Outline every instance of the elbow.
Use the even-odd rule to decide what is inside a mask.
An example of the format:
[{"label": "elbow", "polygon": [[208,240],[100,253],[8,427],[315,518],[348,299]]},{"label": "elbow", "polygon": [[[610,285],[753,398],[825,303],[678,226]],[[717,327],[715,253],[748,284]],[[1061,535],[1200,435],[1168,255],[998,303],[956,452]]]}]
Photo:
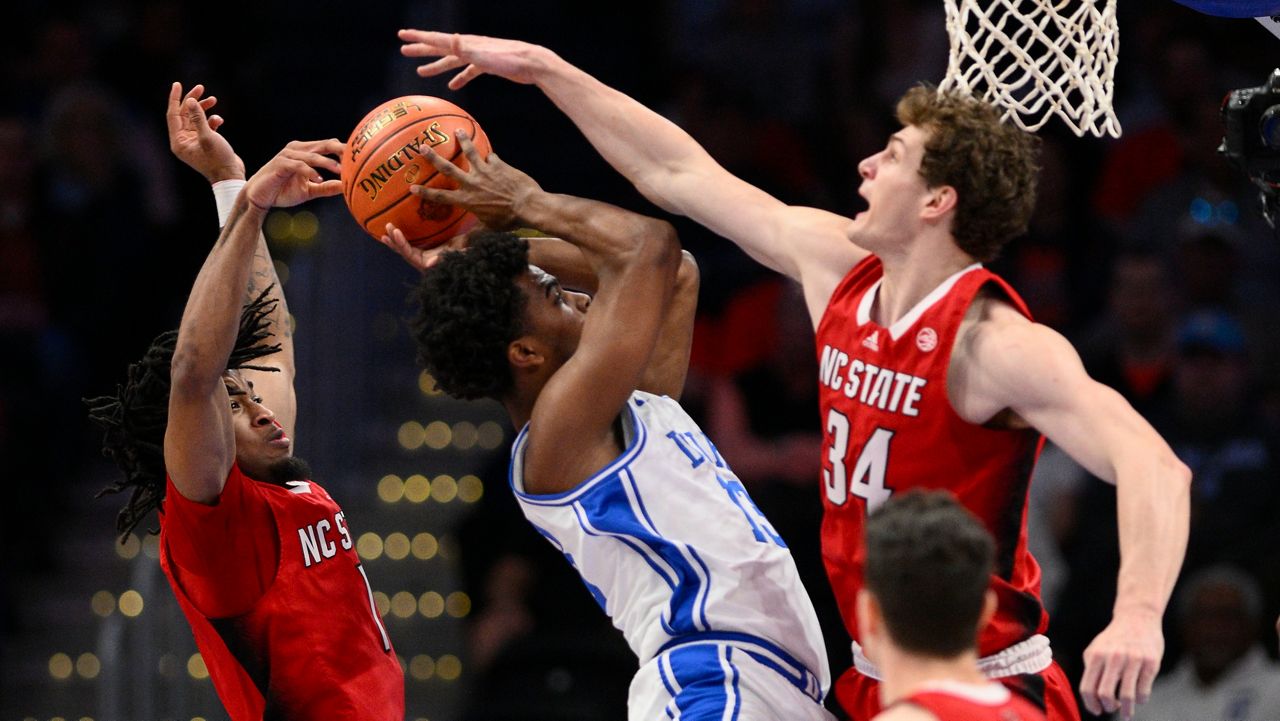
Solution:
[{"label": "elbow", "polygon": [[637,191],[650,202],[667,212],[679,215],[684,215],[674,203],[667,199],[662,190],[667,183],[664,182],[665,174],[659,173],[644,173],[636,172],[636,179],[633,184]]},{"label": "elbow", "polygon": [[680,250],[680,262],[676,278],[676,287],[678,291],[697,293],[700,286],[700,269],[694,256],[688,250]]},{"label": "elbow", "polygon": [[181,338],[170,365],[170,376],[171,394],[181,396],[207,393],[210,386],[220,381],[224,370],[203,360],[199,351],[195,349],[182,347]]},{"label": "elbow", "polygon": [[1165,474],[1171,481],[1180,494],[1189,496],[1192,479],[1192,470],[1184,463],[1170,450],[1163,462]]},{"label": "elbow", "polygon": [[635,248],[645,261],[657,268],[671,271],[673,275],[677,275],[677,269],[683,265],[683,254],[676,231],[670,223],[657,219],[645,218],[637,231],[640,241]]}]

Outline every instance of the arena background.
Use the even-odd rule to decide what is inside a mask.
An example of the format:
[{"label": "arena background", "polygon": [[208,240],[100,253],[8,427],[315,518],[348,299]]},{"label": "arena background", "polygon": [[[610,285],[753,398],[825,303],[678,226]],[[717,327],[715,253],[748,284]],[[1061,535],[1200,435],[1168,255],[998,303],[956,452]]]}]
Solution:
[{"label": "arena background", "polygon": [[[156,562],[154,537],[112,542],[114,513],[124,499],[92,497],[113,478],[79,399],[109,390],[154,334],[176,325],[189,286],[217,231],[212,199],[203,180],[168,154],[162,115],[169,82],[206,83],[227,122],[223,130],[252,172],[288,140],[347,135],[363,113],[386,98],[413,93],[444,95],[474,113],[503,157],[550,188],[657,213],[603,163],[558,111],[535,90],[487,77],[454,94],[439,79],[421,80],[398,51],[396,28],[417,27],[511,36],[540,43],[678,121],[731,170],[787,201],[854,213],[857,160],[877,150],[892,127],[891,102],[917,79],[940,79],[947,50],[940,1],[724,0],[606,3],[571,0],[196,3],[108,1],[21,3],[6,9],[0,65],[0,441],[7,501],[0,527],[1,719],[225,719]],[[1041,198],[1032,231],[995,264],[1025,296],[1039,318],[1073,338],[1094,374],[1123,390],[1198,472],[1188,569],[1232,562],[1262,585],[1267,620],[1280,611],[1277,343],[1273,309],[1280,292],[1280,245],[1259,218],[1251,187],[1213,153],[1222,132],[1217,110],[1228,89],[1259,85],[1280,61],[1280,43],[1252,22],[1214,20],[1167,2],[1122,2],[1118,104],[1126,135],[1119,141],[1079,140],[1052,126],[1046,132]],[[417,369],[404,323],[413,270],[360,232],[338,199],[274,214],[266,226],[298,327],[299,452],[345,509],[406,674],[409,719],[619,719],[634,660],[560,556],[526,527],[505,490],[505,450],[512,433],[495,404],[463,404],[438,395]],[[723,241],[680,221],[681,238],[700,260],[704,281],[689,404],[794,550],[823,618],[835,672],[847,666],[847,645],[817,559],[819,441],[810,332],[794,292]],[[1114,492],[1049,450],[1033,492],[1032,521],[1054,619],[1050,633],[1063,666],[1078,678],[1080,651],[1108,619],[1116,567]],[[1167,669],[1180,657],[1179,627],[1169,614]],[[1257,640],[1275,653],[1274,630],[1257,622]]]}]

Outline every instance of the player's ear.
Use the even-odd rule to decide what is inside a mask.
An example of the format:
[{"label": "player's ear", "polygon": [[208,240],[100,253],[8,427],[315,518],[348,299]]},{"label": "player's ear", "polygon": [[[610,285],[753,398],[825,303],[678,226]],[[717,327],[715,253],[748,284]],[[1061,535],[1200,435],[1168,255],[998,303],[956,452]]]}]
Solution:
[{"label": "player's ear", "polygon": [[529,336],[522,336],[510,342],[507,352],[508,361],[515,370],[532,370],[537,368],[545,361],[546,357],[539,343]]},{"label": "player's ear", "polygon": [[881,626],[881,610],[874,596],[867,589],[863,588],[857,592],[855,601],[859,636],[863,640],[864,654],[869,653],[867,646],[874,648]]},{"label": "player's ear", "polygon": [[996,594],[993,590],[988,589],[984,594],[982,611],[978,621],[978,630],[984,629],[993,617],[997,608],[998,602]]},{"label": "player's ear", "polygon": [[946,215],[955,208],[958,202],[958,195],[955,188],[949,185],[942,185],[935,187],[929,188],[929,194],[921,216],[926,220],[937,220]]}]

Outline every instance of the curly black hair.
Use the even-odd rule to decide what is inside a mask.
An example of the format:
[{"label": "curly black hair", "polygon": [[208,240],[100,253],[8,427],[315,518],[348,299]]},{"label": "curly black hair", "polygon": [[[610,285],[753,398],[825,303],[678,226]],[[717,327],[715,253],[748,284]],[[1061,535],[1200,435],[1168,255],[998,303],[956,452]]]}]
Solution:
[{"label": "curly black hair", "polygon": [[[130,533],[152,510],[161,506],[165,495],[164,435],[167,428],[171,365],[178,335],[177,330],[169,330],[156,337],[141,359],[129,365],[125,383],[117,386],[115,394],[83,399],[89,410],[89,418],[104,430],[103,454],[115,462],[125,476],[98,493],[96,497],[132,490],[132,496],[117,516],[117,530],[122,543]],[[264,343],[271,335],[268,318],[279,302],[277,298],[267,298],[275,285],[268,287],[242,310],[236,342],[226,368],[274,371],[279,369],[250,364],[256,360],[279,351],[281,345]]]},{"label": "curly black hair", "polygon": [[464,399],[501,398],[512,388],[513,380],[506,353],[508,344],[523,333],[526,297],[514,281],[528,268],[528,242],[510,233],[483,232],[470,237],[469,250],[444,253],[439,262],[426,270],[416,293],[420,309],[412,328],[418,347],[418,360],[436,380],[440,388],[453,397]]}]

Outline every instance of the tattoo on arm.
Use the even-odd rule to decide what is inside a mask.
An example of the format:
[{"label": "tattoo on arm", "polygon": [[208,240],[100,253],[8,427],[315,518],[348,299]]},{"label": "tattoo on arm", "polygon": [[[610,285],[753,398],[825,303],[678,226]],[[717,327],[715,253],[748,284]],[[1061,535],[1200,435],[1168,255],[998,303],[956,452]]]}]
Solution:
[{"label": "tattoo on arm", "polygon": [[272,296],[280,301],[269,319],[272,334],[279,339],[289,338],[294,334],[288,319],[288,311],[282,287],[264,236],[259,234],[258,244],[254,257],[245,295],[245,303],[251,302],[264,288],[274,285]]}]

